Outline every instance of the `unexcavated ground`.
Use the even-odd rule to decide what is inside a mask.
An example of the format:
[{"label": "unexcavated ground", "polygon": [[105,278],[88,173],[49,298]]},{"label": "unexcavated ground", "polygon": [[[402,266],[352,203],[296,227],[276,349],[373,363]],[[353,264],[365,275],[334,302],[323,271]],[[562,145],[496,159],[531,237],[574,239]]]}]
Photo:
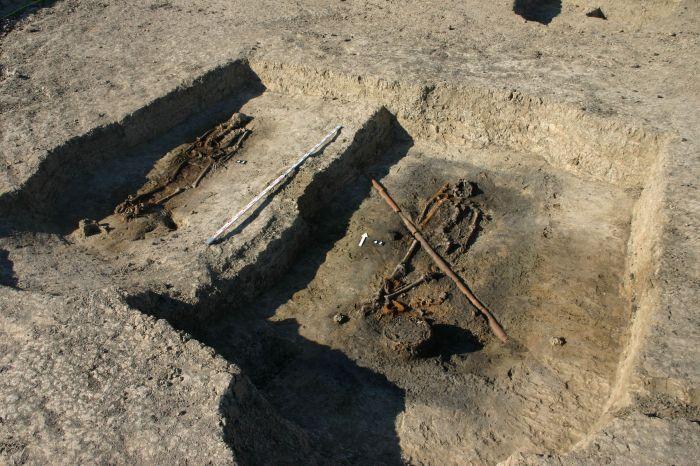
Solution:
[{"label": "unexcavated ground", "polygon": [[[694,464],[699,462],[695,232],[697,221],[697,111],[693,105],[697,12],[690,2],[562,2],[558,1],[446,2],[438,8],[425,2],[272,2],[255,7],[238,1],[42,2],[0,24],[0,400],[0,464],[95,463],[136,464]],[[402,263],[413,240],[399,218],[372,188],[372,179],[379,180],[509,335],[505,344],[494,335],[485,318],[420,248]],[[214,243],[206,244],[213,232],[337,125],[343,128]]]}]

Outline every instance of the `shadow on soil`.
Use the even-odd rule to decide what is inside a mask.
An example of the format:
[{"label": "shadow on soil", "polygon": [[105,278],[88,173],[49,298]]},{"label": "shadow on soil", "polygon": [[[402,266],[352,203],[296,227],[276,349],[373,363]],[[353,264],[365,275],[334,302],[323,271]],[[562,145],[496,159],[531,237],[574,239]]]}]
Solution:
[{"label": "shadow on soil", "polygon": [[436,356],[445,361],[449,360],[451,356],[465,354],[480,351],[484,346],[470,331],[454,325],[444,324],[435,324],[431,326],[433,334],[432,339],[435,343],[426,354],[426,357],[432,357]]},{"label": "shadow on soil", "polygon": [[17,22],[43,8],[52,6],[55,2],[55,0],[4,0],[0,2],[0,32],[6,31],[12,28]]},{"label": "shadow on soil", "polygon": [[[285,421],[294,427],[285,430],[273,415],[261,420],[258,411],[231,416],[228,408],[234,401],[233,385],[221,402],[221,412],[227,419],[224,431],[225,439],[242,464],[402,464],[399,442],[395,428],[396,417],[404,410],[404,391],[376,372],[358,365],[341,352],[300,336],[297,320],[272,321],[275,311],[311,282],[334,244],[345,235],[352,215],[371,192],[370,177],[382,178],[395,163],[407,153],[414,141],[392,118],[392,129],[387,137],[393,144],[380,143],[372,153],[362,155],[359,166],[348,167],[344,164],[328,169],[298,201],[305,233],[273,242],[268,248],[277,254],[274,260],[259,257],[255,269],[280,267],[279,249],[294,240],[302,239],[282,262],[289,264],[274,277],[263,278],[260,272],[242,272],[233,280],[215,283],[221,293],[202,296],[200,302],[193,306],[151,291],[129,298],[129,304],[148,314],[167,319],[173,326],[190,334],[242,369],[265,399]],[[309,441],[299,441],[295,433],[300,427]],[[244,300],[238,297],[245,294],[244,287],[256,291]],[[357,146],[367,145],[361,138],[355,142]]]},{"label": "shadow on soil", "polygon": [[[395,429],[396,416],[404,410],[404,392],[380,374],[359,366],[340,351],[318,344],[299,335],[299,324],[291,319],[273,323],[258,319],[257,321],[237,322],[227,325],[228,332],[217,332],[207,342],[229,360],[239,365],[250,378],[257,389],[281,417],[303,429],[310,436],[307,451],[298,451],[299,445],[280,449],[287,439],[259,435],[260,426],[250,426],[256,419],[229,419],[224,432],[226,440],[242,464],[277,464],[291,462],[297,457],[306,463],[337,464],[402,464],[399,442]],[[275,430],[275,426],[265,426],[264,430]],[[222,406],[228,405],[228,400],[222,399]]]},{"label": "shadow on soil", "polygon": [[8,286],[13,288],[17,287],[18,282],[17,278],[14,273],[14,263],[10,260],[8,251],[4,249],[0,249],[0,285]]},{"label": "shadow on soil", "polygon": [[513,12],[529,21],[534,21],[546,25],[550,23],[553,19],[561,13],[562,5],[561,0],[515,0],[513,6]]}]

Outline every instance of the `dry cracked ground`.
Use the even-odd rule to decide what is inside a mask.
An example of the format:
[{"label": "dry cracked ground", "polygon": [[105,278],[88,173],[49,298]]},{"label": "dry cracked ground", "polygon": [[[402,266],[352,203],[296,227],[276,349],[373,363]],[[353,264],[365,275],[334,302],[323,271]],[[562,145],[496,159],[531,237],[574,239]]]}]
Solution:
[{"label": "dry cracked ground", "polygon": [[[700,152],[700,4],[684,0],[515,1],[273,0],[43,1],[1,0],[0,65],[0,464],[530,464],[700,464],[699,168]],[[435,265],[423,246],[398,269],[412,241],[410,233],[370,184],[378,179],[509,336],[504,344],[483,314]],[[211,245],[205,242],[228,219],[337,125],[343,127]]]}]

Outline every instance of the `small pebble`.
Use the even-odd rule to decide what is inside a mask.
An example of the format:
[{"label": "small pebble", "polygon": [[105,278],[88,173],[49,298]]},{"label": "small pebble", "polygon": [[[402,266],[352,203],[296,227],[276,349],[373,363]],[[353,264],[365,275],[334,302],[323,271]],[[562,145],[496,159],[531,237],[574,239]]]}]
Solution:
[{"label": "small pebble", "polygon": [[550,344],[553,346],[563,346],[566,342],[565,338],[561,337],[552,337],[550,340]]},{"label": "small pebble", "polygon": [[338,324],[342,324],[348,321],[348,316],[345,315],[340,313],[336,313],[333,317],[334,322],[335,322]]}]

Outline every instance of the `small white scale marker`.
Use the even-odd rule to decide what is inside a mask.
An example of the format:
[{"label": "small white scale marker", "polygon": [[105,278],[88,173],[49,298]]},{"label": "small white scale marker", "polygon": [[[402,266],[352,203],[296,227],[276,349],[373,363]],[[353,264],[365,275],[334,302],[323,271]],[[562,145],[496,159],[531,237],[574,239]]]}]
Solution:
[{"label": "small white scale marker", "polygon": [[358,245],[360,247],[362,247],[365,241],[368,237],[368,234],[365,232],[361,237],[361,238]]}]

